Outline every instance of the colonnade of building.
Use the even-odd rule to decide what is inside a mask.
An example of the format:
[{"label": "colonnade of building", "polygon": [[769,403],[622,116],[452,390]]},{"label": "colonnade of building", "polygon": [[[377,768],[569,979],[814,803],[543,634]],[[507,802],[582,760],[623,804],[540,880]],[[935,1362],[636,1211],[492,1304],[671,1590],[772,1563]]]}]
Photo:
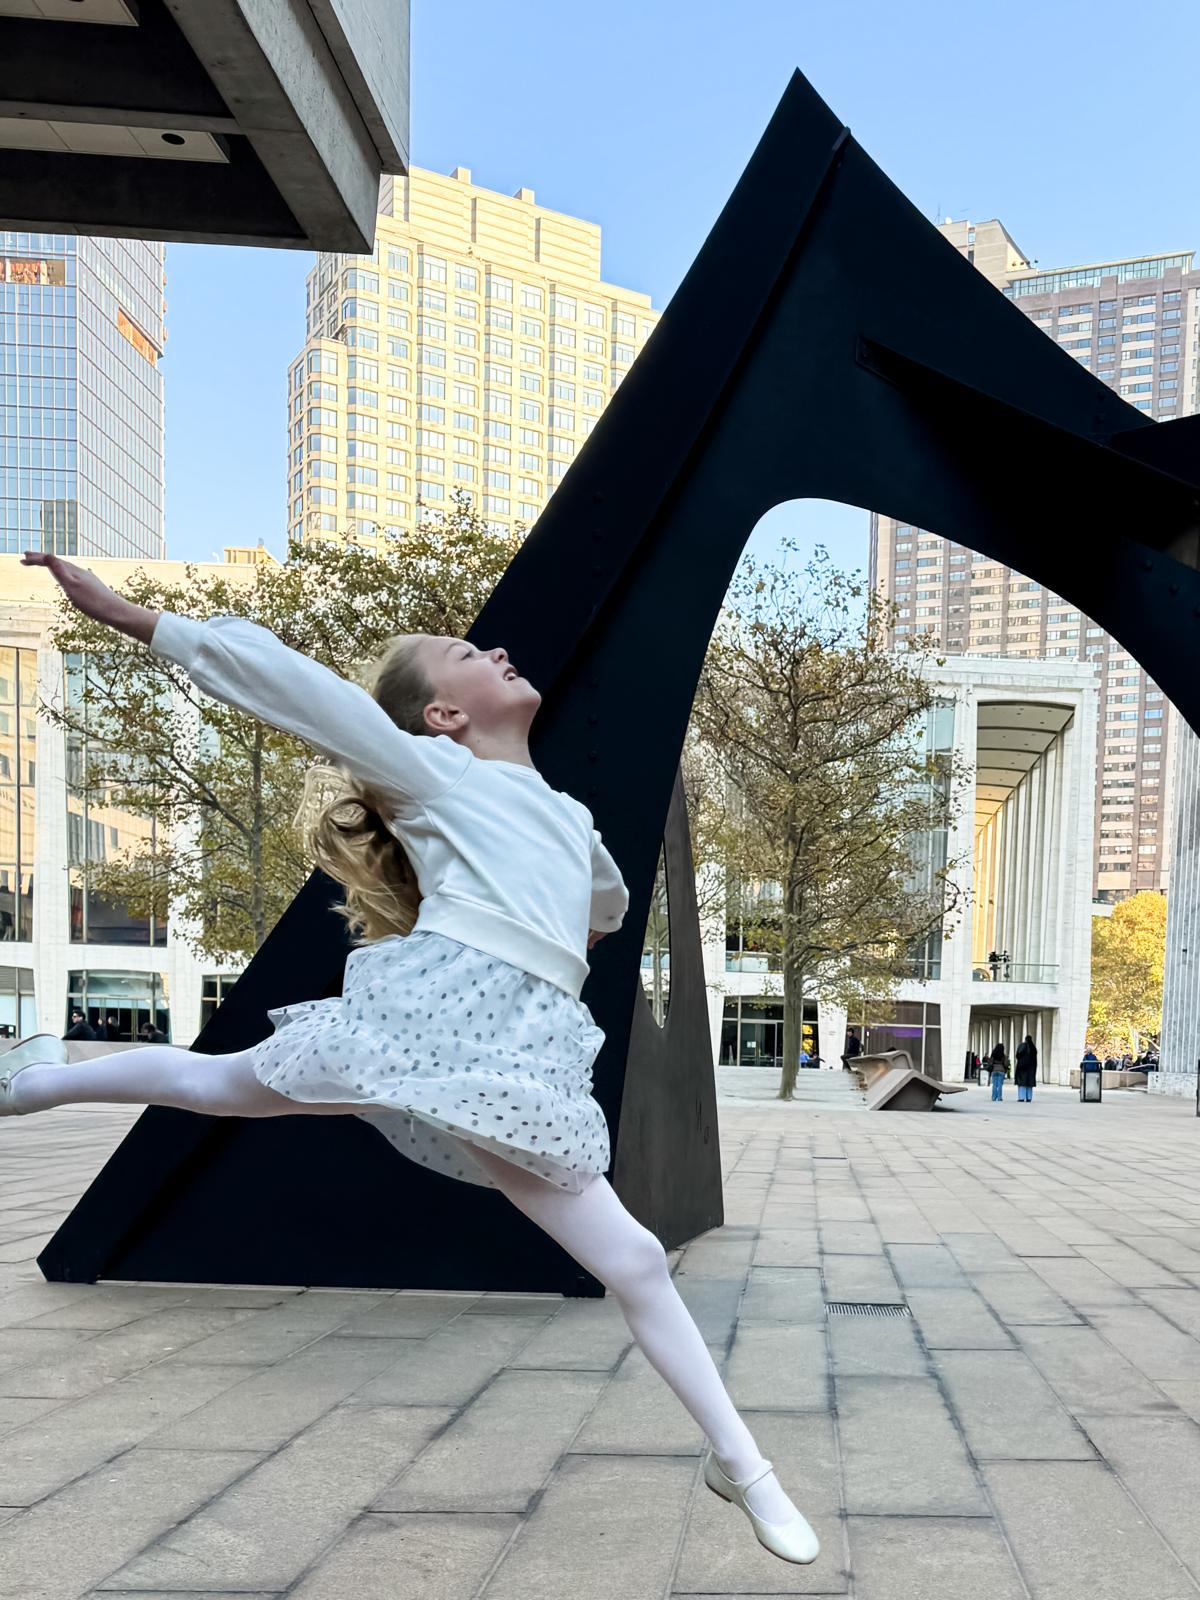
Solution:
[{"label": "colonnade of building", "polygon": [[[1090,986],[1097,684],[1091,664],[964,657],[949,659],[935,671],[943,725],[952,707],[952,752],[965,779],[946,849],[967,907],[928,965],[928,981],[901,980],[893,1001],[859,1016],[814,996],[805,1036],[826,1068],[840,1069],[848,1025],[858,1026],[865,1049],[906,1048],[919,1068],[948,1081],[962,1081],[968,1057],[1002,1043],[1010,1057],[1027,1033],[1038,1045],[1041,1080],[1066,1084],[1083,1051]],[[781,979],[764,957],[757,972],[726,950],[724,918],[714,912],[703,931],[714,1059],[724,1065],[783,1065],[760,1043],[777,1014],[782,1035]]]}]

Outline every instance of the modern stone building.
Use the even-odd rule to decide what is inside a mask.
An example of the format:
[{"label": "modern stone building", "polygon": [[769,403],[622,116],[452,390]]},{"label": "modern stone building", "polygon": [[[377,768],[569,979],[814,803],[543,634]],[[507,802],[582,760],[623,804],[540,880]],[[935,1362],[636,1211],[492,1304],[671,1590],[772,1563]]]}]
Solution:
[{"label": "modern stone building", "polygon": [[1169,896],[1164,971],[1163,1014],[1159,1071],[1148,1076],[1147,1087],[1150,1092],[1196,1097],[1200,1055],[1200,738],[1185,724],[1179,722],[1171,892]]},{"label": "modern stone building", "polygon": [[[951,752],[970,784],[949,837],[930,839],[930,860],[966,862],[957,879],[967,894],[967,913],[946,939],[934,935],[918,954],[892,1005],[872,1014],[850,1017],[818,996],[806,1008],[806,1046],[829,1067],[839,1068],[848,1024],[860,1027],[866,1049],[908,1048],[919,1068],[950,1081],[961,1081],[968,1049],[983,1054],[1002,1041],[1011,1055],[1027,1032],[1038,1042],[1042,1081],[1066,1084],[1082,1053],[1090,986],[1092,803],[1095,775],[1096,668],[1087,663],[953,657],[931,672],[940,694],[925,731],[929,752]],[[718,913],[705,926],[705,963],[714,1058],[724,1064],[782,1066],[782,1000],[778,958],[742,950]]]},{"label": "modern stone building", "polygon": [[449,177],[415,168],[409,177],[384,181],[374,254],[368,256],[321,254],[308,280],[307,342],[288,373],[289,538],[353,535],[362,539],[444,511],[461,490],[498,532],[534,522],[658,320],[647,295],[606,283],[602,277],[599,226],[537,205],[530,188],[506,196],[472,184],[469,170],[459,166]]},{"label": "modern stone building", "polygon": [[[64,693],[64,659],[47,638],[55,616],[56,586],[45,569],[23,567],[15,555],[0,555],[0,1030],[64,1032],[71,1005],[85,1007],[91,1016],[116,1012],[123,1038],[133,1038],[142,1022],[152,1019],[179,1043],[190,1043],[237,969],[200,964],[186,945],[177,922],[135,917],[81,885],[78,869],[82,862],[116,854],[142,838],[146,823],[114,808],[87,809],[67,784],[71,755],[66,734],[38,714],[39,701],[53,701]],[[97,559],[87,563],[105,582],[119,587],[138,569],[153,570],[166,579],[183,578],[183,563]],[[198,573],[253,577],[252,565],[198,564]]]},{"label": "modern stone building", "polygon": [[[1062,598],[1007,567],[886,516],[874,516],[871,525],[870,577],[900,608],[895,633],[901,639],[930,629],[952,654],[1091,660],[1099,669],[1098,763],[1100,776],[1094,807],[1094,886],[1097,899],[1110,901],[1143,890],[1165,890],[1171,864],[1174,722],[1171,705],[1123,646]],[[941,232],[1068,355],[1127,398],[1135,408],[1162,420],[1200,411],[1200,278],[1192,252],[1131,258],[1045,271],[1032,264],[998,221],[944,223]]]}]

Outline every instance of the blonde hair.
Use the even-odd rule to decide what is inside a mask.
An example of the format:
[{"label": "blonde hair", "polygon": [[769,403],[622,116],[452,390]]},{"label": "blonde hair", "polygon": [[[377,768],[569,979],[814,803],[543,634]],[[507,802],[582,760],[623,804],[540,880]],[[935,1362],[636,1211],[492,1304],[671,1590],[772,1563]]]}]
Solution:
[{"label": "blonde hair", "polygon": [[[383,800],[366,786],[349,778],[340,768],[325,766],[309,770],[298,817],[308,851],[322,870],[344,887],[345,901],[338,911],[346,920],[356,943],[368,943],[393,934],[408,935],[415,923],[421,897],[414,868],[403,846],[385,824]],[[397,727],[417,736],[428,732],[423,714],[435,691],[415,656],[420,635],[403,635],[393,639],[369,671],[366,686]]]}]

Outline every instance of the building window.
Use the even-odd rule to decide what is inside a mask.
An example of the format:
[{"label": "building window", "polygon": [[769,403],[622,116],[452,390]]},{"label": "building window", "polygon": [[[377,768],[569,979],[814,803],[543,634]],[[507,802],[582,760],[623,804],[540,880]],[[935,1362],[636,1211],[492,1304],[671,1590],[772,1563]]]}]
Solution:
[{"label": "building window", "polygon": [[[725,1003],[719,1050],[720,1065],[769,1068],[777,1072],[783,1067],[783,1000],[770,996],[729,996]],[[803,1002],[802,1043],[811,1058],[820,1054],[817,1021],[817,1005],[815,999]]]},{"label": "building window", "polygon": [[[86,886],[86,867],[134,854],[154,854],[157,829],[154,820],[107,805],[93,780],[105,761],[103,749],[75,732],[68,732],[66,744],[66,789],[70,934],[71,942],[163,946],[168,942],[166,920],[155,916],[140,917]],[[64,658],[66,700],[78,716],[84,686],[85,658],[75,653]],[[310,489],[308,495],[331,494],[336,501],[336,492]]]},{"label": "building window", "polygon": [[166,976],[160,973],[85,970],[70,972],[64,1014],[64,1030],[72,1008],[81,1010],[101,1039],[135,1041],[146,1022],[170,1038],[169,992]]},{"label": "building window", "polygon": [[940,1004],[915,1001],[897,1001],[888,1006],[880,1006],[869,1012],[848,1018],[849,1025],[859,1029],[864,1051],[868,1053],[895,1050],[907,1050],[915,1068],[939,1079],[942,1075],[942,1057],[940,1015]]},{"label": "building window", "polygon": [[37,1021],[33,969],[0,966],[0,1040],[9,1040],[26,1037],[37,1032]]},{"label": "building window", "polygon": [[204,975],[202,980],[201,1029],[208,1025],[219,1007],[230,994],[238,981],[236,975]]},{"label": "building window", "polygon": [[34,864],[37,684],[36,679],[36,650],[0,649],[0,844],[4,853],[0,863],[0,941],[28,941],[33,939],[33,882]]}]

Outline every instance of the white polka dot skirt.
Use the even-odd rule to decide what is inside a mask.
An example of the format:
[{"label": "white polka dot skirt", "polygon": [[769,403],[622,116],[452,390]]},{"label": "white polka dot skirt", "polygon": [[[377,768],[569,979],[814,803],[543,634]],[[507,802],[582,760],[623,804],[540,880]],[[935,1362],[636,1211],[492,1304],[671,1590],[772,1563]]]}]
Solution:
[{"label": "white polka dot skirt", "polygon": [[592,1096],[592,1065],[605,1037],[582,1002],[553,984],[436,932],[385,938],[354,950],[347,960],[342,997],[270,1010],[276,1032],[253,1048],[254,1074],[269,1087],[302,1102],[363,1102],[362,1116],[406,1156],[447,1176],[486,1187],[497,1187],[463,1147],[463,1141],[500,1155],[575,1194],[610,1165],[609,1135],[602,1109]]}]

